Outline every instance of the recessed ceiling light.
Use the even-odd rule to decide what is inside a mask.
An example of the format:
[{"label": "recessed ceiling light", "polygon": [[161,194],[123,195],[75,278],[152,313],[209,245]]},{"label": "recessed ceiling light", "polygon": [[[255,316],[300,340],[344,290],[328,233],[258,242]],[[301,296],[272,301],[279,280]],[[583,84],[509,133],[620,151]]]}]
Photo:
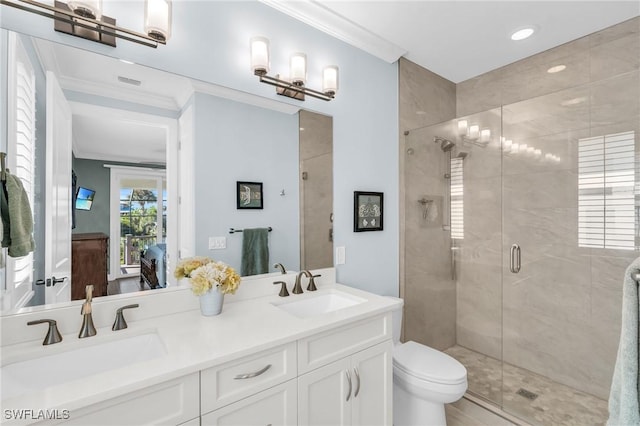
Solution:
[{"label": "recessed ceiling light", "polygon": [[547,72],[551,74],[560,72],[566,69],[566,65],[556,65],[558,66],[554,66],[548,69]]},{"label": "recessed ceiling light", "polygon": [[119,61],[126,64],[133,65],[134,63],[134,62],[123,59],[119,59]]},{"label": "recessed ceiling light", "polygon": [[523,40],[529,37],[535,32],[535,28],[532,26],[528,26],[530,27],[525,27],[515,31],[511,36],[511,40],[518,41]]}]

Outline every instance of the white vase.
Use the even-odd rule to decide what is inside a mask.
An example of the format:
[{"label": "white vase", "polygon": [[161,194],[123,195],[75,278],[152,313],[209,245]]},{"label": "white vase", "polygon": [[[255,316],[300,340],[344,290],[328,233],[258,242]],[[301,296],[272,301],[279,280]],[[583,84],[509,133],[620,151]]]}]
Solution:
[{"label": "white vase", "polygon": [[223,302],[224,298],[224,294],[219,291],[217,287],[214,287],[204,294],[199,297],[200,301],[200,306],[202,315],[207,316],[214,316],[220,314],[222,310]]}]

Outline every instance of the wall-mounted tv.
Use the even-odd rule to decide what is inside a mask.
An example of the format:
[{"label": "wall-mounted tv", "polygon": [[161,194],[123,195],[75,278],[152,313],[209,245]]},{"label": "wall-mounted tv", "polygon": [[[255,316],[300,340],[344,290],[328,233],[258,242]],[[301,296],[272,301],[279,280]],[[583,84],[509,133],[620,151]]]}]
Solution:
[{"label": "wall-mounted tv", "polygon": [[77,210],[89,210],[91,209],[95,193],[96,191],[82,187],[79,187],[77,191],[76,198],[76,202],[75,206]]}]

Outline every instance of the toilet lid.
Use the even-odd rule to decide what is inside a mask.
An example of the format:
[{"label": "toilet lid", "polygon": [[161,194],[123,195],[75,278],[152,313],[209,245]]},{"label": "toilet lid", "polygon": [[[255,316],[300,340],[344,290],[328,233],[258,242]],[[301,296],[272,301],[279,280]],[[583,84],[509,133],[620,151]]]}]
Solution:
[{"label": "toilet lid", "polygon": [[394,368],[398,368],[410,375],[428,381],[443,384],[458,384],[466,380],[467,371],[463,365],[455,359],[444,353],[418,343],[410,341],[394,347],[393,358]]}]

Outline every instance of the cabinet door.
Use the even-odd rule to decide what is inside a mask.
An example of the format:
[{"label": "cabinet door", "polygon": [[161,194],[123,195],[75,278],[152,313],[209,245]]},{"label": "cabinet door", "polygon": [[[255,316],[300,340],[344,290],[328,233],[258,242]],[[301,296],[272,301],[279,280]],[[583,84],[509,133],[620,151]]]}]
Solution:
[{"label": "cabinet door", "polygon": [[353,382],[352,417],[353,425],[373,426],[380,425],[392,425],[392,388],[393,384],[392,367],[392,342],[388,341],[354,354],[351,358],[351,366],[354,378]]},{"label": "cabinet door", "polygon": [[284,383],[202,416],[201,426],[268,426],[295,426],[297,422],[296,394],[297,390],[296,380]]},{"label": "cabinet door", "polygon": [[353,396],[353,377],[351,377],[351,386],[347,377],[347,373],[352,375],[349,358],[345,358],[298,377],[298,418],[300,426],[324,426],[329,425],[338,426],[351,424],[351,400]]}]

